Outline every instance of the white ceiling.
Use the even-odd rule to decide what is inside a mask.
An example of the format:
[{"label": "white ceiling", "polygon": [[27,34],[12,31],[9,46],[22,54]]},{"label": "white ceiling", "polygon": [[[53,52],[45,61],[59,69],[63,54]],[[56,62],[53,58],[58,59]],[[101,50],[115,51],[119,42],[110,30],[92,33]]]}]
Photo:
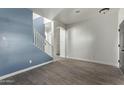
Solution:
[{"label": "white ceiling", "polygon": [[55,16],[59,14],[62,10],[62,8],[35,8],[31,9],[34,10],[32,11],[42,16],[50,19],[53,20]]},{"label": "white ceiling", "polygon": [[[49,18],[49,19],[58,21],[64,24],[70,24],[85,20],[86,20],[93,17],[100,15],[98,11],[101,9],[99,8],[35,8],[31,10],[34,10],[32,11],[44,17]],[[111,8],[109,12],[110,13],[117,11],[119,10],[116,8]],[[78,10],[81,12],[79,13],[75,13],[76,10]]]}]

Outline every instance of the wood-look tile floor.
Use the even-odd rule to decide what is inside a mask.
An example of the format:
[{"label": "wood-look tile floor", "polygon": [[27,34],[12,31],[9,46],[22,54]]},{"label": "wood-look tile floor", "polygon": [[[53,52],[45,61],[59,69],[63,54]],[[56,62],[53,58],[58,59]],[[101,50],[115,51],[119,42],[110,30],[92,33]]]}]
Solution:
[{"label": "wood-look tile floor", "polygon": [[30,71],[25,72],[12,77],[10,77],[4,80],[5,81],[10,81],[8,82],[1,82],[0,84],[7,85],[5,84],[14,85],[64,85],[99,85],[103,84],[104,85],[108,84],[111,85],[120,84],[124,84],[124,76],[121,71],[117,68],[112,66],[100,64],[88,62],[78,61],[80,60],[65,59],[61,59],[61,60],[48,64],[38,68],[34,69]]}]

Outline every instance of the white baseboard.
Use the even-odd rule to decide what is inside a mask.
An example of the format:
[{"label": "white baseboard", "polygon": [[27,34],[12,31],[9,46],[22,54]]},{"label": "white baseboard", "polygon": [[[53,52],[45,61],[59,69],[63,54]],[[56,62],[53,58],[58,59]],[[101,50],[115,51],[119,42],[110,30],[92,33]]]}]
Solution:
[{"label": "white baseboard", "polygon": [[40,64],[34,66],[21,70],[8,74],[0,77],[0,80],[13,76],[19,74],[33,69],[39,67],[50,63],[54,61],[53,59],[52,61],[50,61]]},{"label": "white baseboard", "polygon": [[119,64],[117,67],[117,65],[105,64],[104,63],[103,61],[99,61],[86,59],[79,58],[71,57],[66,57],[68,58],[78,60],[89,62],[98,63],[99,64],[109,65],[119,68]]},{"label": "white baseboard", "polygon": [[61,57],[59,56],[55,58],[54,61],[54,62],[58,61],[62,59],[65,59],[65,57]]}]

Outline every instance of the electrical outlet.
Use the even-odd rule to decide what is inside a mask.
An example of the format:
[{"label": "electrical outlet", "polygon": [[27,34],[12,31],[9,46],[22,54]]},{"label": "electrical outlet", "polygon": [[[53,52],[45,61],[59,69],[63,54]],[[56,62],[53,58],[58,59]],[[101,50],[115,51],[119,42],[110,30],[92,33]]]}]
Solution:
[{"label": "electrical outlet", "polygon": [[32,60],[29,60],[30,65],[32,62]]}]

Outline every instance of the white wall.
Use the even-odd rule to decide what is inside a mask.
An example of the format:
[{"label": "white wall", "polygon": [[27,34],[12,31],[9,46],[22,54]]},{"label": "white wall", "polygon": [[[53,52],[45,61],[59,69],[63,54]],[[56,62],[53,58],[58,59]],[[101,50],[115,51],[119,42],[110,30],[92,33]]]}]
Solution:
[{"label": "white wall", "polygon": [[117,29],[118,23],[118,11],[114,11],[116,12],[105,14],[106,15],[101,15],[101,14],[96,16],[96,17],[84,21],[79,23],[73,24],[67,26],[67,36],[68,34],[67,43],[67,56],[73,58],[85,60],[88,60],[93,61],[98,63],[107,64],[115,66],[118,66],[118,33]]},{"label": "white wall", "polygon": [[60,28],[60,57],[65,57],[65,50],[66,52],[65,45],[65,29],[61,27]]},{"label": "white wall", "polygon": [[124,19],[124,8],[120,8],[119,11],[118,24],[119,25]]}]

